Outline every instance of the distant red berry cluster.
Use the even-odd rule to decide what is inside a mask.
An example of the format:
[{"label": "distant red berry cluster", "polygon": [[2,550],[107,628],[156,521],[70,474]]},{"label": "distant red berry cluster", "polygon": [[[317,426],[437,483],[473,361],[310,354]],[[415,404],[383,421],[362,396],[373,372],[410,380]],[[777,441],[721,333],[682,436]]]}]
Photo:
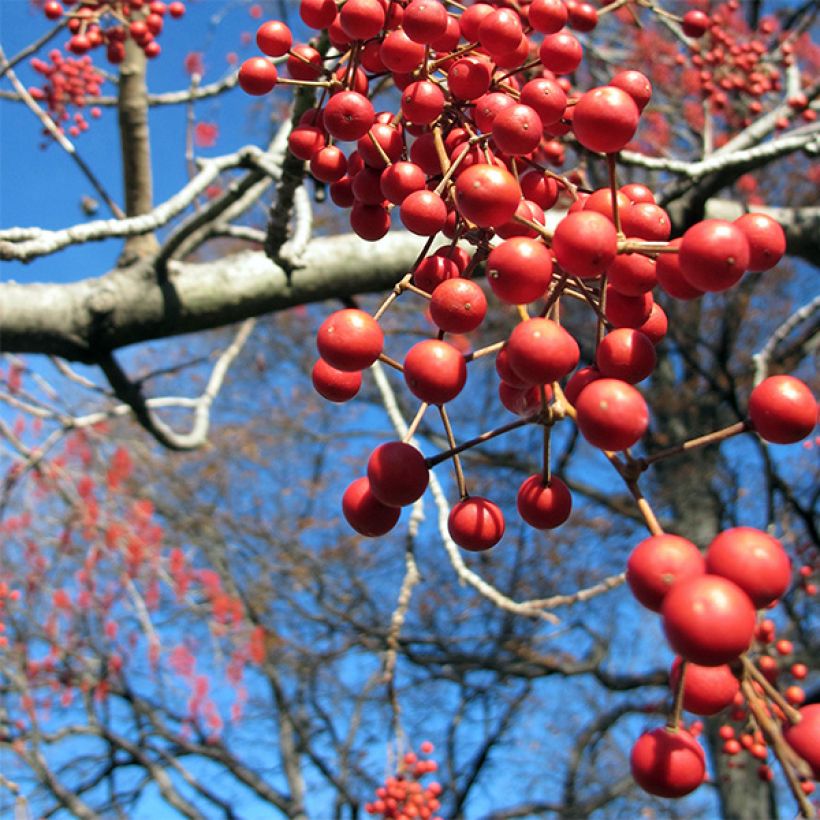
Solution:
[{"label": "distant red berry cluster", "polygon": [[66,49],[76,55],[83,55],[104,45],[108,61],[113,64],[121,64],[125,55],[125,42],[130,38],[140,47],[149,59],[160,55],[161,48],[157,40],[163,29],[166,16],[180,19],[185,13],[185,3],[179,0],[167,3],[162,0],[65,0],[61,3],[56,0],[47,0],[41,9],[49,20],[59,20],[65,16],[69,18],[68,28],[72,35]]}]

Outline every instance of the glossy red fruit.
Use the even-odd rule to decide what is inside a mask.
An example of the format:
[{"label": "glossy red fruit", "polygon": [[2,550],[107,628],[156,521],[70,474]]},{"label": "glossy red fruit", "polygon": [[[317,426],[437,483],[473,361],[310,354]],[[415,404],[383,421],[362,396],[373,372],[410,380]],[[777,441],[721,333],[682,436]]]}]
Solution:
[{"label": "glossy red fruit", "polygon": [[557,201],[559,192],[557,182],[551,177],[538,171],[530,171],[520,177],[520,184],[522,192],[525,198],[535,203],[545,211],[554,206]]},{"label": "glossy red fruit", "polygon": [[606,317],[615,328],[631,328],[636,329],[646,321],[650,316],[654,300],[651,292],[645,292],[637,296],[626,296],[608,283],[606,287],[606,303],[604,312]]},{"label": "glossy red fruit", "polygon": [[628,70],[623,70],[615,74],[610,81],[610,85],[621,89],[630,95],[641,112],[649,102],[652,94],[652,86],[648,78],[640,71],[630,69]]},{"label": "glossy red fruit", "polygon": [[640,117],[639,109],[635,101],[626,91],[614,86],[602,86],[588,91],[581,96],[573,110],[572,125],[576,138],[587,150],[603,153],[614,153],[620,151],[634,136]]},{"label": "glossy red fruit", "polygon": [[761,213],[746,213],[732,223],[742,230],[749,244],[750,254],[748,266],[748,271],[759,272],[769,270],[779,262],[786,250],[786,240],[784,232],[780,224],[770,217]]},{"label": "glossy red fruit", "polygon": [[639,331],[631,328],[618,328],[605,335],[597,347],[595,360],[597,367],[604,377],[618,379],[635,384],[648,377],[654,370],[657,360],[654,346],[650,339]]},{"label": "glossy red fruit", "polygon": [[688,731],[682,729],[672,730],[665,727],[660,727],[641,736],[632,748],[630,759],[631,772],[636,782],[644,791],[657,796],[669,798],[679,798],[695,790],[703,781],[705,774],[705,754],[695,739]]},{"label": "glossy red fruit", "polygon": [[324,125],[329,134],[340,141],[355,141],[366,135],[375,120],[375,112],[369,99],[356,91],[342,91],[330,97],[324,109]]},{"label": "glossy red fruit", "polygon": [[581,392],[576,402],[577,420],[578,427],[585,439],[592,445],[608,451],[618,451],[633,446],[646,432],[649,422],[649,413],[645,400],[635,387],[618,379],[602,378],[591,382]]},{"label": "glossy red fruit", "polygon": [[359,391],[362,381],[361,371],[342,371],[329,365],[325,360],[319,357],[312,370],[312,382],[315,389],[323,398],[336,403],[343,403],[353,398]]},{"label": "glossy red fruit", "polygon": [[482,323],[487,311],[487,301],[483,291],[477,283],[471,280],[460,278],[451,278],[438,285],[432,293],[430,304],[431,318],[440,329],[446,332],[463,334],[473,331]]},{"label": "glossy red fruit", "polygon": [[413,0],[405,7],[402,22],[402,27],[406,35],[415,42],[425,44],[431,44],[446,33],[449,20],[446,7],[437,0]]},{"label": "glossy red fruit", "polygon": [[329,28],[337,16],[337,7],[334,0],[301,0],[300,5],[300,15],[304,23],[311,28],[318,30]]},{"label": "glossy red fruit", "polygon": [[280,57],[285,55],[292,46],[292,35],[288,26],[283,22],[276,20],[271,20],[261,25],[257,30],[256,41],[259,48],[264,54],[273,57]]},{"label": "glossy red fruit", "polygon": [[688,283],[694,287],[707,292],[718,292],[726,290],[738,282],[748,267],[749,259],[749,244],[743,231],[731,222],[715,219],[707,219],[695,224],[685,232],[680,246],[679,257],[680,270]]},{"label": "glossy red fruit", "polygon": [[542,122],[537,112],[528,105],[518,103],[506,108],[497,115],[493,121],[492,128],[492,135],[498,149],[508,155],[517,156],[528,154],[537,148],[541,141],[543,134]]},{"label": "glossy red fruit", "polygon": [[807,437],[813,430],[817,421],[817,404],[811,391],[805,383],[794,377],[787,375],[778,375],[766,378],[752,390],[749,400],[749,414],[755,430],[763,439],[772,443],[785,444],[797,442]]},{"label": "glossy red fruit", "polygon": [[412,193],[403,199],[400,209],[401,218],[404,225],[410,232],[423,236],[432,236],[442,230],[446,222],[447,216],[447,207],[443,199],[433,191],[421,190]]},{"label": "glossy red fruit", "polygon": [[358,371],[370,366],[382,352],[384,340],[383,333],[378,323],[368,314],[360,310],[347,308],[337,311],[326,318],[317,332],[317,346],[321,357],[331,366],[343,371]]},{"label": "glossy red fruit", "polygon": [[[541,392],[538,386],[519,388],[501,380],[498,387],[499,399],[504,407],[513,414],[528,417],[537,413],[541,408]],[[551,398],[552,392],[550,386],[544,386],[547,393],[547,401]]]},{"label": "glossy red fruit", "polygon": [[519,323],[512,332],[506,345],[506,352],[512,369],[519,379],[530,385],[547,384],[561,379],[577,366],[580,356],[579,346],[571,334],[555,322],[549,319],[537,317]]},{"label": "glossy red fruit", "polygon": [[636,329],[643,333],[652,341],[653,345],[658,345],[660,341],[664,338],[668,330],[668,319],[666,314],[662,308],[657,303],[653,303],[650,315],[644,323]]},{"label": "glossy red fruit", "polygon": [[460,393],[466,382],[467,375],[465,359],[456,348],[444,341],[429,339],[418,343],[411,348],[404,361],[404,378],[410,390],[416,397],[425,402],[438,405],[451,401]]},{"label": "glossy red fruit", "polygon": [[395,441],[383,444],[376,448],[368,460],[367,474],[372,494],[382,503],[392,507],[401,507],[411,504],[423,495],[429,481],[429,471],[424,458],[418,449],[407,443]]},{"label": "glossy red fruit", "polygon": [[656,262],[652,259],[642,254],[634,253],[618,254],[607,270],[608,282],[614,289],[626,296],[639,296],[652,290],[657,283]]},{"label": "glossy red fruit", "polygon": [[[728,665],[703,666],[688,661],[686,668],[684,682],[683,707],[688,711],[701,716],[709,716],[717,714],[731,705],[740,689],[740,683]],[[680,674],[681,658],[676,658],[670,671],[670,685],[673,692],[676,690]]]},{"label": "glossy red fruit", "polygon": [[612,222],[601,214],[594,211],[581,211],[568,214],[558,224],[554,233],[552,246],[557,262],[567,273],[585,278],[599,277],[614,260],[617,252],[617,232]]},{"label": "glossy red fruit", "polygon": [[454,542],[460,547],[467,550],[477,552],[488,550],[497,544],[503,536],[505,529],[504,515],[496,504],[483,497],[475,496],[466,498],[453,507],[448,518],[448,530]]},{"label": "glossy red fruit", "polygon": [[294,45],[286,63],[289,76],[294,79],[301,80],[315,81],[321,76],[323,65],[321,54],[311,46],[303,45]]},{"label": "glossy red fruit", "polygon": [[424,259],[419,263],[413,275],[413,282],[415,286],[431,294],[439,284],[449,279],[459,276],[459,269],[457,264],[452,260],[440,255],[435,254]]},{"label": "glossy red fruit", "polygon": [[523,34],[520,16],[513,9],[499,8],[483,17],[478,28],[478,39],[482,46],[493,56],[503,55],[515,50],[521,41]]},{"label": "glossy red fruit", "polygon": [[374,242],[384,237],[389,230],[391,223],[390,215],[386,208],[381,205],[372,205],[356,202],[351,209],[349,218],[351,227],[356,234],[364,240]]},{"label": "glossy red fruit", "polygon": [[710,18],[702,11],[694,9],[689,11],[683,16],[682,27],[685,34],[690,37],[698,38],[704,35],[708,29],[710,24]]},{"label": "glossy red fruit", "polygon": [[325,182],[336,182],[344,176],[347,170],[347,159],[343,152],[336,146],[326,146],[315,152],[310,158],[310,172],[318,180]]},{"label": "glossy red fruit", "polygon": [[559,527],[568,519],[572,508],[572,499],[569,489],[561,479],[555,476],[551,477],[549,484],[544,483],[543,474],[533,474],[522,483],[517,494],[517,509],[523,520],[534,528],[544,530]]},{"label": "glossy red fruit", "polygon": [[455,185],[457,208],[464,218],[481,227],[493,227],[507,222],[515,212],[521,197],[521,191],[515,178],[506,169],[484,164],[477,164],[471,166],[459,175]]},{"label": "glossy red fruit", "polygon": [[755,632],[755,608],[747,594],[732,581],[717,575],[706,574],[678,582],[667,594],[661,608],[664,630],[672,649],[685,659],[706,666],[715,666],[731,662],[749,647]]},{"label": "glossy red fruit", "polygon": [[568,13],[566,5],[562,0],[535,0],[527,6],[528,15],[528,21],[535,31],[545,34],[553,34],[558,32],[566,25],[568,18]]},{"label": "glossy red fruit", "polygon": [[413,71],[420,66],[424,59],[425,53],[425,46],[410,39],[401,28],[388,32],[385,36],[380,49],[379,56],[386,67],[392,72],[406,74]]},{"label": "glossy red fruit", "polygon": [[444,94],[437,85],[429,81],[417,81],[409,84],[402,92],[401,103],[401,110],[407,122],[422,125],[432,124],[441,114],[444,108],[445,100]]},{"label": "glossy red fruit", "polygon": [[426,176],[423,170],[415,163],[400,160],[385,168],[380,179],[380,186],[383,196],[389,201],[395,204],[401,204],[408,195],[415,191],[419,191],[425,188],[426,182]]},{"label": "glossy red fruit", "polygon": [[553,264],[551,251],[539,240],[523,237],[514,237],[503,242],[492,249],[487,260],[487,278],[491,288],[497,297],[508,304],[527,304],[544,296],[551,281]]},{"label": "glossy red fruit", "polygon": [[367,134],[357,142],[357,152],[368,166],[382,171],[388,167],[384,155],[392,164],[397,164],[403,154],[403,142],[399,129],[390,124],[375,122]]},{"label": "glossy red fruit", "polygon": [[254,57],[245,61],[240,68],[238,75],[238,82],[241,88],[250,95],[261,96],[270,92],[276,84],[278,77],[276,66],[264,57]]},{"label": "glossy red fruit", "polygon": [[564,394],[569,403],[574,406],[580,393],[588,384],[597,379],[602,378],[602,375],[595,365],[589,365],[577,370],[567,382],[564,388]]},{"label": "glossy red fruit", "polygon": [[717,535],[706,550],[707,572],[730,579],[739,586],[751,599],[756,608],[763,608],[782,596],[788,588],[791,581],[791,560],[778,539],[758,529],[743,526],[728,529]]},{"label": "glossy red fruit", "polygon": [[705,574],[705,561],[701,553],[692,542],[680,536],[672,534],[663,534],[649,537],[640,542],[631,553],[627,563],[626,580],[635,598],[644,606],[653,611],[659,612],[664,599],[672,587],[682,580]]},{"label": "glossy red fruit", "polygon": [[376,537],[384,535],[394,527],[399,519],[401,511],[399,507],[391,507],[383,504],[372,494],[367,477],[362,477],[357,479],[348,486],[342,498],[342,509],[345,518],[353,529],[362,535],[369,537]]},{"label": "glossy red fruit", "polygon": [[534,109],[540,118],[543,125],[547,126],[558,122],[565,113],[567,102],[566,93],[556,80],[541,77],[531,80],[522,86],[520,94],[520,102]]},{"label": "glossy red fruit", "polygon": [[456,61],[448,70],[448,88],[450,92],[456,99],[465,100],[475,100],[487,93],[490,85],[492,70],[488,62],[473,56],[466,56]]},{"label": "glossy red fruit", "polygon": [[379,0],[346,0],[339,12],[339,23],[345,34],[352,40],[366,40],[376,36],[381,31],[385,21],[385,10]]},{"label": "glossy red fruit", "polygon": [[565,31],[560,31],[556,33],[547,35],[544,39],[539,49],[539,58],[543,66],[556,74],[570,74],[579,66],[583,55],[581,44],[573,35]]},{"label": "glossy red fruit", "polygon": [[800,709],[801,721],[795,725],[788,726],[784,731],[785,740],[799,756],[807,762],[811,768],[815,779],[820,780],[820,704],[811,704]]},{"label": "glossy red fruit", "polygon": [[[685,277],[680,267],[679,253],[660,253],[656,261],[656,274],[660,287],[669,295],[677,299],[689,300],[702,296],[704,291],[691,285]],[[670,246],[679,248],[682,241],[680,237],[670,241]]]}]

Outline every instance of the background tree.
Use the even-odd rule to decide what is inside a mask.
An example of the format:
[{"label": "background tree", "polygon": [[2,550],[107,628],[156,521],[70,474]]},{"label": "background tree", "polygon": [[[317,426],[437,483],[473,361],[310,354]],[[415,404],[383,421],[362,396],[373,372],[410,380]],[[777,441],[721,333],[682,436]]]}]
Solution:
[{"label": "background tree", "polygon": [[[779,771],[748,754],[726,755],[718,721],[706,721],[714,783],[671,807],[636,790],[627,762],[634,739],[669,709],[668,656],[654,617],[641,612],[622,584],[626,557],[646,533],[646,514],[635,503],[636,481],[623,482],[569,421],[554,426],[549,461],[573,492],[574,512],[564,527],[545,534],[515,522],[515,489],[542,466],[543,429],[526,424],[461,455],[471,494],[497,499],[509,518],[503,545],[474,557],[454,545],[445,522],[459,489],[443,465],[432,470],[430,488],[390,537],[362,540],[341,520],[339,498],[377,443],[404,436],[418,406],[387,366],[375,363],[355,404],[331,407],[317,398],[306,377],[315,359],[313,335],[336,301],[376,311],[385,293],[412,270],[424,240],[397,229],[373,244],[341,231],[339,215],[285,146],[292,126],[321,92],[307,88],[263,102],[252,140],[236,129],[246,107],[233,68],[211,82],[200,54],[187,54],[188,88],[149,92],[146,75],[168,90],[189,43],[217,41],[205,58],[215,60],[262,20],[278,16],[308,39],[295,9],[252,5],[228,17],[214,4],[209,29],[199,8],[169,4],[161,37],[126,39],[103,74],[79,53],[95,3],[78,3],[69,54],[48,52],[70,22],[47,2],[42,10],[57,28],[40,36],[16,9],[2,10],[20,38],[1,53],[10,139],[34,140],[37,116],[49,148],[13,170],[23,194],[69,158],[75,183],[50,195],[66,206],[81,196],[90,218],[71,227],[65,214],[42,214],[46,190],[16,216],[6,188],[3,211],[21,226],[35,204],[44,226],[0,229],[0,253],[10,272],[0,287],[4,365],[0,430],[9,459],[2,492],[2,773],[6,799],[37,815],[128,816],[162,805],[184,816],[360,816],[388,771],[413,772],[411,753],[424,738],[435,742],[442,817],[630,815],[649,805],[668,812],[764,817],[795,806]],[[816,560],[816,462],[811,442],[780,451],[749,434],[654,462],[666,448],[745,419],[749,389],[767,375],[786,371],[809,379],[819,326],[814,282],[817,242],[815,83],[814,5],[733,4],[712,8],[701,47],[672,15],[690,9],[620,2],[596,12],[576,3],[570,21],[586,52],[571,89],[605,84],[617,69],[652,66],[653,97],[634,142],[618,155],[618,179],[647,184],[671,218],[673,237],[707,216],[733,219],[748,209],[766,209],[785,229],[790,258],[774,271],[746,275],[735,289],[684,302],[656,289],[670,321],[646,395],[653,419],[643,450],[653,465],[640,482],[662,526],[704,547],[725,527],[743,524],[775,531],[802,570],[775,613],[778,644],[760,627],[761,667],[779,665],[784,686],[801,683],[817,655],[812,569]],[[497,402],[497,377],[486,356],[470,365],[469,393],[447,405],[459,442],[511,421]],[[607,162],[578,146],[569,132],[541,145],[567,193],[608,186]],[[382,319],[392,352],[432,333],[413,292],[401,294]],[[495,304],[480,333],[462,340],[466,352],[505,337],[516,309]],[[451,447],[437,414],[429,412],[415,430],[422,451],[431,456]],[[562,320],[582,340],[588,307],[563,301]],[[168,137],[173,120],[184,120],[185,175]],[[121,196],[110,160],[115,105],[121,151]],[[220,131],[232,152],[214,156],[209,144]],[[382,106],[396,108],[395,91],[383,80]]]}]

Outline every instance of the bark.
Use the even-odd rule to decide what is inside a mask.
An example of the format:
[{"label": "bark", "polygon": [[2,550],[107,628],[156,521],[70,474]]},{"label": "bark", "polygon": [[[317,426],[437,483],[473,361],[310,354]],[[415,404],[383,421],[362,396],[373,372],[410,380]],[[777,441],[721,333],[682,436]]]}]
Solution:
[{"label": "bark", "polygon": [[311,241],[300,266],[288,277],[287,272],[260,252],[242,252],[204,263],[169,263],[167,281],[159,281],[150,262],[140,262],[128,268],[117,268],[102,276],[67,285],[0,283],[0,325],[2,329],[2,349],[7,352],[52,354],[71,360],[94,362],[102,355],[131,344],[210,329],[301,304],[388,290],[409,270],[422,246],[422,239],[406,233],[394,233],[374,245],[349,234]]},{"label": "bark", "polygon": [[[130,37],[125,44],[125,58],[121,66],[118,105],[118,115],[122,158],[124,191],[127,217],[136,216],[151,212],[153,196],[148,115],[148,97],[146,83],[146,57]],[[151,233],[130,237],[126,240],[120,260],[122,264],[153,254],[158,250],[158,242]]]}]

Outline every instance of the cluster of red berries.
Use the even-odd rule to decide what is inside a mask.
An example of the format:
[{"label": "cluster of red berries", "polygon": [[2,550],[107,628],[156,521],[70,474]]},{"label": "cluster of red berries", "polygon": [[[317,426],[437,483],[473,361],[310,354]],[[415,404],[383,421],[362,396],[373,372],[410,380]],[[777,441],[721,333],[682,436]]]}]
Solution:
[{"label": "cluster of red berries", "polygon": [[[45,104],[50,115],[60,130],[66,129],[71,136],[75,137],[88,129],[89,124],[82,110],[78,110],[72,116],[70,108],[85,109],[87,98],[98,96],[105,77],[92,65],[90,57],[84,56],[79,58],[65,57],[59,49],[49,51],[48,62],[37,58],[31,61],[32,68],[46,79],[42,88],[33,88],[29,90],[32,96]],[[99,107],[92,107],[89,114],[95,119],[101,116]]]},{"label": "cluster of red berries", "polygon": [[113,64],[120,64],[125,56],[125,41],[130,38],[140,47],[149,59],[160,55],[161,48],[156,39],[163,30],[166,15],[177,19],[185,15],[186,7],[182,0],[167,3],[161,0],[88,0],[47,0],[43,5],[43,12],[48,19],[57,20],[68,16],[68,28],[72,35],[66,49],[76,55],[84,55],[101,46],[105,46],[108,61]]},{"label": "cluster of red berries", "polygon": [[[678,654],[669,676],[674,690],[682,685],[682,708],[697,715],[712,716],[732,707],[731,721],[750,721],[754,728],[760,720],[775,717],[785,726],[782,732],[786,742],[808,763],[816,777],[820,769],[820,746],[816,742],[820,728],[820,707],[809,705],[796,714],[787,708],[802,705],[806,696],[801,686],[789,686],[782,695],[774,688],[779,664],[774,655],[762,654],[757,661],[757,674],[749,671],[750,660],[739,660],[756,643],[762,648],[774,642],[776,628],[771,620],[756,622],[756,609],[772,608],[791,584],[791,560],[778,540],[764,532],[748,527],[736,527],[720,533],[702,555],[695,545],[678,535],[662,534],[645,539],[632,551],[627,564],[627,581],[638,602],[662,615],[664,631],[671,646]],[[683,796],[701,785],[705,771],[704,754],[694,739],[682,729],[663,727],[644,734],[632,750],[632,770],[637,783],[650,793],[666,797]],[[743,749],[762,763],[761,776],[769,777],[767,739],[758,727],[736,738],[734,728],[727,724],[720,729],[725,754],[735,756]],[[784,658],[794,651],[790,641],[780,640],[773,645],[777,654]],[[809,673],[804,664],[791,664],[792,675],[800,681]],[[807,795],[815,788],[806,776],[800,787]],[[740,690],[744,679],[752,689]],[[756,710],[751,706],[750,696],[756,700]],[[680,673],[685,660],[683,681]]]},{"label": "cluster of red berries", "polygon": [[[384,785],[376,789],[376,799],[365,804],[365,811],[369,814],[397,820],[442,820],[436,813],[440,807],[439,798],[443,790],[439,783],[433,781],[423,786],[421,779],[438,769],[435,760],[425,759],[410,751],[402,757],[399,773],[386,778]],[[420,746],[420,755],[429,755],[435,750],[432,743],[425,741]]]},{"label": "cluster of red berries", "polygon": [[[378,360],[400,371],[408,390],[426,407],[438,406],[451,447],[430,459],[406,440],[381,444],[369,457],[366,474],[349,485],[342,499],[343,514],[357,533],[382,536],[398,522],[401,509],[423,496],[432,466],[452,457],[461,498],[449,514],[449,532],[455,543],[469,551],[489,550],[502,539],[506,521],[498,504],[467,492],[457,453],[516,426],[539,423],[548,438],[552,425],[570,417],[588,443],[613,455],[638,443],[649,426],[649,408],[635,385],[652,374],[656,363],[655,346],[667,332],[666,316],[651,294],[657,286],[674,299],[692,299],[732,288],[747,271],[768,271],[786,251],[781,226],[766,216],[750,213],[733,222],[709,218],[672,240],[670,218],[643,184],[616,185],[614,156],[632,141],[653,90],[647,77],[634,69],[617,73],[607,84],[575,95],[564,77],[580,66],[583,48],[568,26],[584,31],[596,26],[599,13],[582,3],[545,0],[518,3],[480,2],[453,11],[437,0],[301,0],[300,15],[309,27],[326,30],[339,56],[328,60],[312,45],[294,45],[289,27],[275,19],[259,26],[256,42],[265,56],[246,59],[239,71],[239,84],[249,94],[264,95],[281,83],[321,87],[320,103],[305,113],[290,135],[290,150],[349,212],[352,230],[370,242],[385,237],[397,210],[404,228],[429,240],[424,251],[374,316],[352,307],[332,313],[319,328],[313,384],[329,401],[347,401],[360,390],[362,371]],[[704,557],[690,541],[658,533],[636,548],[627,575],[638,600],[662,614],[669,642],[685,662],[681,695],[690,705],[714,683],[699,683],[699,675],[718,676],[722,708],[732,702],[741,686],[733,666],[754,640],[757,608],[770,605],[790,584],[791,563],[776,538],[744,526],[718,535]],[[654,795],[681,796],[701,784],[705,770],[704,755],[693,736],[675,723],[642,736],[632,752],[635,780]],[[752,428],[769,443],[792,443],[807,437],[816,425],[817,405],[808,387],[792,376],[774,376],[759,383],[750,396],[747,420],[735,432]],[[445,409],[465,389],[469,364],[494,356],[501,405],[521,418],[461,446],[456,444]],[[518,490],[517,507],[523,520],[538,530],[559,527],[571,514],[572,499],[566,484],[545,465]],[[413,345],[400,361],[385,354],[380,318],[396,298],[408,292],[424,301],[437,333]],[[611,185],[596,191],[580,191],[571,178],[548,171],[549,143],[558,137],[609,159]],[[483,265],[490,291],[501,304],[515,308],[519,320],[507,336],[466,353],[457,339],[480,330],[487,311],[487,295],[473,278]],[[595,359],[579,369],[581,345],[561,323],[560,303],[570,299],[589,307]],[[377,112],[368,96],[371,79],[389,74],[401,93],[398,111]],[[806,709],[803,720],[786,730],[794,750],[804,755],[800,739],[815,719]],[[544,216],[562,197],[571,203],[552,229]],[[288,77],[281,79],[274,60],[284,61]],[[373,813],[399,810],[385,801]],[[434,249],[439,234],[449,240]]]},{"label": "cluster of red berries", "polygon": [[[744,127],[764,110],[763,98],[768,94],[780,92],[783,86],[783,71],[794,62],[794,42],[790,34],[778,37],[778,22],[772,17],[762,17],[755,32],[749,31],[741,12],[739,0],[730,0],[707,14],[699,10],[690,10],[681,18],[684,34],[699,40],[693,44],[688,59],[693,71],[685,77],[688,86],[698,91],[714,112],[722,112],[733,127]],[[807,107],[805,95],[799,94],[789,101],[794,111],[801,111],[805,120],[812,121],[817,114]],[[786,118],[778,127],[785,127],[789,124]],[[681,55],[680,62],[684,64],[688,58]]]}]

